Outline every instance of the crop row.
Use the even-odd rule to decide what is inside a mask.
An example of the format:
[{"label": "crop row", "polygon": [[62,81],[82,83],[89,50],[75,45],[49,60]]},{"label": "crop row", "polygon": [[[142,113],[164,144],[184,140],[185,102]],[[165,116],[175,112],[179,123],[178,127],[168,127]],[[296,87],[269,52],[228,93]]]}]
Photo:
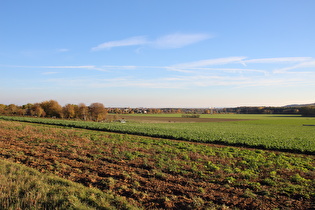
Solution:
[{"label": "crop row", "polygon": [[251,147],[264,149],[268,149],[295,152],[309,154],[315,154],[315,131],[314,127],[303,126],[299,121],[294,119],[286,120],[280,118],[276,120],[263,120],[249,121],[209,123],[163,123],[159,124],[147,123],[128,123],[124,124],[118,123],[103,123],[82,121],[62,120],[42,118],[12,117],[4,116],[0,116],[0,119],[21,121],[71,127],[114,132],[140,135],[156,137],[198,142]]},{"label": "crop row", "polygon": [[205,209],[214,203],[242,209],[258,209],[285,208],[306,209],[311,206],[314,199],[315,173],[314,156],[260,150],[208,145],[131,135],[95,131],[80,129],[68,129],[64,127],[45,125],[35,125],[27,123],[0,121],[0,157],[20,162],[44,172],[51,172],[59,176],[113,193],[115,195],[125,196],[129,200],[146,209],[154,208],[169,209]]}]

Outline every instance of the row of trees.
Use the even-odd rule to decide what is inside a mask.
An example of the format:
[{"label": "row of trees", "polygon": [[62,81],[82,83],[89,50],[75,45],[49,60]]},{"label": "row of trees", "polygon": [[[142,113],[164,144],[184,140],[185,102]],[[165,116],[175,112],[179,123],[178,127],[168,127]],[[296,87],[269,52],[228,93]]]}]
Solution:
[{"label": "row of trees", "polygon": [[50,100],[39,103],[32,104],[30,103],[20,106],[13,104],[8,105],[0,104],[0,114],[7,115],[29,116],[42,117],[64,118],[69,119],[76,119],[87,120],[102,121],[107,118],[109,118],[108,113],[115,114],[153,114],[172,113],[195,114],[209,114],[220,113],[216,110],[204,109],[172,108],[112,108],[105,108],[102,103],[93,103],[87,107],[83,102],[77,105],[73,104],[66,104],[65,106],[61,106],[56,100]]},{"label": "row of trees", "polygon": [[237,107],[235,108],[226,108],[225,111],[229,113],[246,114],[300,114],[300,107]]},{"label": "row of trees", "polygon": [[25,105],[19,106],[12,104],[8,105],[0,104],[0,114],[5,115],[31,116],[42,117],[64,118],[71,119],[91,120],[96,121],[102,121],[106,119],[113,118],[113,116],[108,116],[107,113],[118,114],[132,114],[136,113],[149,114],[173,113],[192,114],[219,114],[223,113],[244,114],[301,114],[304,116],[315,116],[315,106],[285,107],[247,107],[225,108],[213,108],[209,109],[195,108],[194,109],[188,108],[159,108],[161,109],[153,108],[107,108],[101,103],[93,103],[87,106],[83,103],[77,105],[73,104],[66,104],[65,106],[61,106],[57,101],[53,100],[45,101],[39,103],[32,104],[30,103]]},{"label": "row of trees", "polygon": [[311,117],[315,117],[315,106],[305,106],[307,107],[302,107],[300,111],[303,117],[304,116]]},{"label": "row of trees", "polygon": [[96,121],[111,120],[115,120],[116,116],[108,116],[108,113],[115,114],[132,114],[136,113],[149,114],[174,113],[182,113],[183,109],[177,109],[167,108],[163,109],[149,108],[107,108],[101,103],[93,103],[87,107],[83,102],[77,105],[73,104],[66,104],[65,106],[61,106],[56,100],[50,100],[39,103],[32,104],[30,103],[20,106],[13,104],[8,105],[0,104],[0,114],[5,115],[29,116],[40,117],[62,118],[71,119],[91,120]]},{"label": "row of trees", "polygon": [[12,115],[27,116],[43,117],[62,118],[73,119],[75,118],[85,120],[101,121],[105,119],[108,111],[107,110],[102,103],[93,103],[87,107],[83,102],[78,105],[72,104],[68,104],[62,107],[57,101],[53,100],[48,100],[50,101],[45,101],[40,103],[30,104],[30,103],[22,106],[18,106],[13,104],[7,105],[0,104],[0,114]]}]

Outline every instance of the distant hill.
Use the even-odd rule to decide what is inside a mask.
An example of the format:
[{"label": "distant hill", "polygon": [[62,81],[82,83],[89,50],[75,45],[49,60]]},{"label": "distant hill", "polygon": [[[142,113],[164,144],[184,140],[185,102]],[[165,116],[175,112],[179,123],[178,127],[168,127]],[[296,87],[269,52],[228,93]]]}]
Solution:
[{"label": "distant hill", "polygon": [[312,104],[294,104],[283,106],[284,107],[298,107],[311,106],[315,106],[315,103],[310,103]]}]

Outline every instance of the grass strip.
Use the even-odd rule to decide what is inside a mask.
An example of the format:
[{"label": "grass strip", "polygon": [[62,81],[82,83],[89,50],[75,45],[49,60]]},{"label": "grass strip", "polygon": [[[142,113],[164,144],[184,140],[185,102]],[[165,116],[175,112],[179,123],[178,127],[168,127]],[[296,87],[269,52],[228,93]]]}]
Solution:
[{"label": "grass strip", "polygon": [[0,160],[0,209],[80,209],[84,210],[101,209],[106,209],[110,210],[115,209],[138,209],[128,203],[123,197],[115,196],[109,193],[105,193],[95,188],[89,188],[77,183],[72,182],[49,174],[43,174],[36,170],[25,166],[4,160]]}]

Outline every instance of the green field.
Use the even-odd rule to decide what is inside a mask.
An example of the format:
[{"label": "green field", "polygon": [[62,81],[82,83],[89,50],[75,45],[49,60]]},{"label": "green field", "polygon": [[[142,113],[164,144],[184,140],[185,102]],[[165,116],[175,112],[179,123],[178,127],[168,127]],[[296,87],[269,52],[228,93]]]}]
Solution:
[{"label": "green field", "polygon": [[[1,179],[0,208],[5,209],[44,209],[48,206],[58,209],[129,209],[137,208],[146,209],[311,209],[315,196],[315,155],[295,154],[287,152],[273,151],[200,143],[109,132],[36,123],[18,122],[0,120],[0,158],[7,161],[0,161],[0,175]],[[56,123],[74,123],[70,121],[52,121]],[[131,126],[146,124],[135,122]],[[190,126],[194,123],[182,123]],[[31,167],[37,170],[30,169],[23,166]],[[86,186],[78,185],[74,181]],[[98,125],[91,123],[86,123],[90,125]],[[228,125],[225,121],[222,125]],[[60,178],[50,175],[56,175]]]},{"label": "green field", "polygon": [[[174,139],[198,142],[211,143],[250,147],[286,151],[310,154],[315,154],[315,126],[303,126],[311,124],[315,125],[315,118],[310,118],[293,115],[228,115],[200,115],[203,118],[248,119],[244,121],[206,122],[208,123],[142,123],[138,121],[134,122],[128,122],[124,124],[118,123],[103,123],[79,121],[38,118],[14,117],[1,116],[0,119],[40,123],[56,125],[72,127],[99,130],[116,132]],[[180,114],[174,115],[167,115],[153,115],[157,117],[180,117]],[[152,115],[141,115],[144,119]]]}]

